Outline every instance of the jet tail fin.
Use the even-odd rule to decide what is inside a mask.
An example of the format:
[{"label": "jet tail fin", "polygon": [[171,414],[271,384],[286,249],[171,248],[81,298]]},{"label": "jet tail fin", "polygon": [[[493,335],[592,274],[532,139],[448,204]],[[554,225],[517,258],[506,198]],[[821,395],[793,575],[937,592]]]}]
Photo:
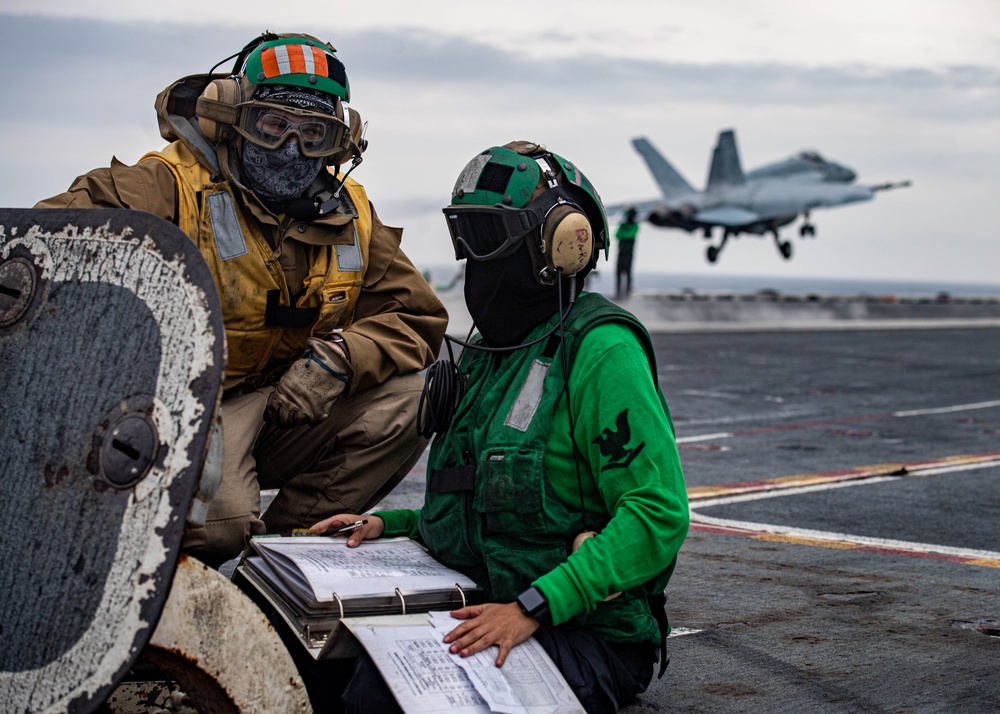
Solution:
[{"label": "jet tail fin", "polygon": [[659,153],[646,138],[635,138],[632,142],[633,146],[643,158],[660,189],[664,197],[669,199],[684,194],[694,193],[694,190],[675,168]]},{"label": "jet tail fin", "polygon": [[719,133],[717,144],[714,151],[706,190],[710,192],[714,189],[724,187],[741,186],[746,182],[741,165],[733,130],[725,130]]}]

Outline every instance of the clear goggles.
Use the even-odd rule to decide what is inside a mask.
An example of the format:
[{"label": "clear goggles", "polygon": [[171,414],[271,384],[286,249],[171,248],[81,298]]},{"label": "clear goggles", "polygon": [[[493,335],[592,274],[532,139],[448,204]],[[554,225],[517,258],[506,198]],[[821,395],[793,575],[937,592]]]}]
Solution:
[{"label": "clear goggles", "polygon": [[240,119],[234,127],[239,134],[253,143],[268,149],[275,149],[283,145],[292,135],[296,135],[302,155],[310,157],[326,157],[343,149],[342,142],[347,133],[347,127],[345,123],[325,113],[295,108],[287,105],[262,102],[252,102],[241,105]]},{"label": "clear goggles", "polygon": [[513,253],[528,234],[541,225],[552,208],[559,203],[570,203],[574,206],[560,187],[546,192],[523,208],[515,208],[499,204],[493,206],[483,205],[461,205],[453,204],[443,209],[456,255],[456,259],[470,259],[478,261],[487,261],[503,258]]}]

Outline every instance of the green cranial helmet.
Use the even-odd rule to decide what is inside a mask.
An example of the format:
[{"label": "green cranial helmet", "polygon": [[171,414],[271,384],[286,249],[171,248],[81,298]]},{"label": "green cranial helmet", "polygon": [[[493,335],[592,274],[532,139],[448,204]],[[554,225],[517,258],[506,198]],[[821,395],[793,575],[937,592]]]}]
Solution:
[{"label": "green cranial helmet", "polygon": [[242,75],[249,84],[257,86],[266,85],[278,85],[293,86],[334,95],[344,102],[350,102],[350,87],[344,66],[336,56],[334,47],[308,35],[279,35],[265,34],[262,42],[253,47],[242,66]]},{"label": "green cranial helmet", "polygon": [[607,252],[607,220],[601,199],[592,184],[573,163],[537,144],[528,142],[513,142],[506,145],[491,147],[473,158],[462,171],[453,187],[451,204],[444,209],[457,257],[483,261],[500,258],[512,253],[528,234],[543,224],[552,211],[561,204],[575,207],[584,213],[592,228],[595,248],[592,265],[600,248]]}]

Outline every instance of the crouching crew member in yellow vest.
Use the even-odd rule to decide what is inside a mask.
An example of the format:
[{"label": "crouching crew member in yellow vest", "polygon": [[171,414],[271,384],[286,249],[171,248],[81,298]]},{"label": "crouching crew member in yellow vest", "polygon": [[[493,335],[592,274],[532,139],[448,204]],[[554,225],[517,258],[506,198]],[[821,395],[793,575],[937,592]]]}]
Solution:
[{"label": "crouching crew member in yellow vest", "polygon": [[[251,535],[292,531],[344,510],[363,512],[377,504],[406,474],[428,443],[415,426],[422,381],[418,372],[434,362],[447,322],[446,310],[400,248],[402,230],[382,225],[363,187],[347,174],[359,165],[366,145],[360,113],[349,107],[350,89],[344,67],[332,46],[307,35],[264,34],[239,51],[232,73],[188,76],[167,87],[156,99],[160,132],[171,144],[129,167],[117,161],[79,177],[66,193],[39,203],[38,207],[119,207],[146,211],[176,224],[198,245],[213,274],[221,299],[228,354],[222,418],[224,448],[222,484],[209,506],[206,525],[186,532],[183,549],[215,566],[239,554]],[[260,488],[281,489],[262,517],[260,511]]]},{"label": "crouching crew member in yellow vest", "polygon": [[[574,164],[534,143],[516,142],[482,151],[463,170],[444,211],[458,259],[466,259],[465,300],[479,333],[465,347],[457,366],[444,360],[430,369],[421,433],[433,433],[423,509],[380,511],[347,538],[350,547],[370,538],[404,536],[420,540],[439,561],[470,576],[485,590],[489,603],[455,610],[456,625],[444,638],[453,653],[465,657],[497,644],[500,667],[513,647],[534,635],[558,666],[588,712],[616,712],[648,687],[658,657],[663,672],[667,631],[663,594],[689,526],[686,491],[669,410],[657,381],[656,363],[649,335],[637,319],[602,296],[582,291],[582,280],[608,242],[606,217],[597,192]],[[348,711],[394,711],[392,699],[371,663],[362,657],[343,696]],[[357,520],[356,514],[341,514],[312,526],[323,529]]]}]

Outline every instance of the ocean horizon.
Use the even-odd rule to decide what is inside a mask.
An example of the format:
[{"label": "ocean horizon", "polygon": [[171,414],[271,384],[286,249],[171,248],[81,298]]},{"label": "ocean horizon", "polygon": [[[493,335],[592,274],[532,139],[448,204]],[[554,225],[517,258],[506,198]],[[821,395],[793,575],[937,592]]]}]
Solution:
[{"label": "ocean horizon", "polygon": [[[633,274],[633,291],[673,293],[685,292],[706,293],[732,293],[747,294],[765,291],[783,294],[796,295],[934,297],[944,294],[954,297],[971,298],[989,298],[1000,297],[1000,283],[994,284],[945,280],[936,281],[918,280],[908,281],[868,278],[820,278],[797,276],[762,276],[713,274],[694,274],[638,271]],[[454,289],[460,286],[463,264],[424,266],[420,268],[438,291]],[[601,268],[588,276],[586,290],[612,296],[615,292],[615,275],[613,269]]]}]

